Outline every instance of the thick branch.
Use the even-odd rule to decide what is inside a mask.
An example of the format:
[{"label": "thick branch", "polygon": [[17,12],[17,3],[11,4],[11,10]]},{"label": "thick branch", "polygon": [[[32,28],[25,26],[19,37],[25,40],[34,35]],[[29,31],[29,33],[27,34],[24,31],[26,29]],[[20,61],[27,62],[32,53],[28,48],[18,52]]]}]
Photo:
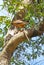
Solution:
[{"label": "thick branch", "polygon": [[[19,32],[10,39],[10,40],[3,50],[2,53],[7,54],[4,56],[7,56],[7,58],[10,58],[12,54],[16,48],[19,44],[20,43],[25,40],[26,40],[26,38],[23,30],[22,32]],[[44,21],[43,23],[39,25],[39,30],[31,29],[29,29],[25,30],[26,35],[30,38],[35,36],[39,36],[39,35],[43,34],[44,30]],[[5,51],[6,51],[6,52],[5,53]]]}]

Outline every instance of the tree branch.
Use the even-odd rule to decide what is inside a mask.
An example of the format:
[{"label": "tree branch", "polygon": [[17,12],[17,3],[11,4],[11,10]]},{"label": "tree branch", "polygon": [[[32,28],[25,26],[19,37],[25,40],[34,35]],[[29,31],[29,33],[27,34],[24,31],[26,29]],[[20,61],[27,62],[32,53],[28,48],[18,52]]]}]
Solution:
[{"label": "tree branch", "polygon": [[[12,55],[12,54],[16,48],[22,41],[26,40],[26,38],[24,34],[24,31],[20,32],[19,32],[12,37],[9,41],[5,47],[2,52],[6,57],[10,59]],[[41,36],[39,35],[43,34],[44,30],[44,22],[40,24],[39,25],[39,30],[31,29],[29,29],[25,30],[25,32],[29,38],[37,36]],[[42,27],[42,31],[41,29]]]}]

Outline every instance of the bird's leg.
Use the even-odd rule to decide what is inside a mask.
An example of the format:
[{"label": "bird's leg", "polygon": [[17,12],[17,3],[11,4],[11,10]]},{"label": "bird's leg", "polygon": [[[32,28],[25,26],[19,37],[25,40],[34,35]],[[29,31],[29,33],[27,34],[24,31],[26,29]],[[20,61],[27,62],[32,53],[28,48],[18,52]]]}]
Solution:
[{"label": "bird's leg", "polygon": [[24,32],[23,30],[25,37],[26,35],[26,37],[29,43],[29,38],[26,33],[24,28]]},{"label": "bird's leg", "polygon": [[14,35],[18,33],[18,28],[16,26],[14,30]]},{"label": "bird's leg", "polygon": [[26,35],[26,37],[29,43],[29,38],[26,33],[25,30],[25,28],[21,28],[21,33],[23,30],[25,37]]}]

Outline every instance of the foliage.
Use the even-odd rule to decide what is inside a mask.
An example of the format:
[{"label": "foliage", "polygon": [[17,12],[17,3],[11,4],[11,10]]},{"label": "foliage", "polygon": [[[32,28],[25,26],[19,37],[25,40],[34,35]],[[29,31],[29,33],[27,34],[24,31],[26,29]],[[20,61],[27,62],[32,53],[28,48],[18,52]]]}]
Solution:
[{"label": "foliage", "polygon": [[[3,0],[3,5],[2,5],[2,9],[6,9],[8,11],[9,14],[12,14],[12,17],[11,18],[9,16],[7,17],[7,16],[0,16],[0,48],[2,50],[2,48],[4,43],[4,36],[7,33],[8,28],[11,25],[10,23],[11,23],[11,21],[13,16],[15,16],[17,14],[19,10],[21,10],[22,6],[25,10],[26,12],[24,18],[23,18],[25,21],[28,21],[31,24],[27,25],[28,28],[31,27],[33,28],[34,26],[37,26],[37,23],[40,22],[41,20],[44,17],[44,0],[39,0],[39,2],[37,0],[33,0],[33,3],[32,4],[26,4],[26,5],[22,3],[23,0]],[[24,41],[23,43],[18,46],[18,48],[16,49],[16,51],[15,51],[15,55],[13,55],[14,57],[12,57],[11,62],[12,64],[15,63],[15,65],[26,65],[25,61],[23,60],[26,57],[27,60],[29,61],[29,60],[31,60],[31,59],[36,59],[37,58],[37,56],[44,55],[44,49],[42,47],[44,45],[44,34],[37,38],[36,36],[35,40],[32,40],[31,38],[30,42],[28,43],[28,42]],[[29,52],[31,50],[31,52],[27,53],[26,50],[28,49]],[[21,62],[19,58],[22,58],[21,55],[23,56],[23,59],[21,59]],[[29,63],[28,65],[30,65]],[[31,43],[29,44],[29,43]],[[21,54],[21,53],[23,53]],[[3,27],[2,26],[3,26]],[[33,38],[34,39],[34,38]],[[17,50],[18,49],[18,50]]]},{"label": "foliage", "polygon": [[43,16],[44,16],[43,12],[44,14],[44,0],[40,0],[40,3],[37,3],[36,0],[35,0],[33,4],[30,4],[26,5],[22,3],[22,0],[10,0],[12,1],[8,0],[4,0],[4,4],[3,7],[7,7],[8,12],[11,13],[15,14],[16,12],[17,11],[21,9],[20,6],[23,6],[26,10],[27,8],[28,13],[27,11],[26,15],[27,13],[26,17],[29,16],[27,17],[34,16],[39,17],[40,15],[40,17]]}]

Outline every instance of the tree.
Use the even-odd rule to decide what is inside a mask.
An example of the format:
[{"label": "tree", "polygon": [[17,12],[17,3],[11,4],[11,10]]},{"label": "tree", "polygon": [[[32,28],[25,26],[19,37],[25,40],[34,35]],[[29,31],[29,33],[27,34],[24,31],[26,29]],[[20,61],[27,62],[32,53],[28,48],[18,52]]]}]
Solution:
[{"label": "tree", "polygon": [[[0,65],[9,65],[11,57],[12,57],[11,63],[12,61],[14,63],[15,62],[16,65],[20,65],[18,64],[22,65],[20,64],[25,65],[23,62],[14,61],[14,59],[12,56],[14,51],[17,47],[19,44],[20,43],[25,41],[26,42],[30,45],[28,46],[32,46],[32,54],[26,55],[25,53],[25,55],[29,60],[32,56],[33,59],[38,57],[36,56],[41,54],[44,55],[44,49],[43,51],[40,45],[40,44],[43,45],[44,43],[44,33],[43,35],[44,31],[44,1],[42,0],[38,0],[40,1],[36,0],[32,1],[34,0],[29,1],[31,0],[10,0],[12,1],[8,0],[3,0],[2,10],[4,8],[6,8],[8,12],[12,14],[12,19],[13,17],[12,22],[16,20],[16,21],[19,20],[24,21],[25,23],[25,21],[29,23],[30,24],[27,24],[25,31],[26,34],[30,39],[32,41],[28,42],[26,37],[24,33],[24,30],[19,32],[19,30],[16,35],[15,33],[15,35],[11,37],[11,40],[10,38],[8,42],[7,40],[7,43],[4,47],[3,49],[4,39],[4,37],[7,31],[8,34],[7,29],[8,31],[8,29],[11,25],[11,19],[8,17],[4,16],[0,16],[0,25],[4,23],[5,27],[4,25],[4,32],[2,28],[0,28],[0,34],[3,36],[0,36],[0,41],[1,39],[0,44],[1,42],[0,47],[2,48],[1,51],[2,49],[0,56]],[[38,36],[40,37],[35,41],[30,38],[35,37]],[[24,50],[23,46],[21,46],[22,48],[20,49],[23,49],[25,52],[25,48]],[[35,53],[34,49],[38,49],[37,50]],[[43,52],[40,51],[41,49],[42,51]]]}]

